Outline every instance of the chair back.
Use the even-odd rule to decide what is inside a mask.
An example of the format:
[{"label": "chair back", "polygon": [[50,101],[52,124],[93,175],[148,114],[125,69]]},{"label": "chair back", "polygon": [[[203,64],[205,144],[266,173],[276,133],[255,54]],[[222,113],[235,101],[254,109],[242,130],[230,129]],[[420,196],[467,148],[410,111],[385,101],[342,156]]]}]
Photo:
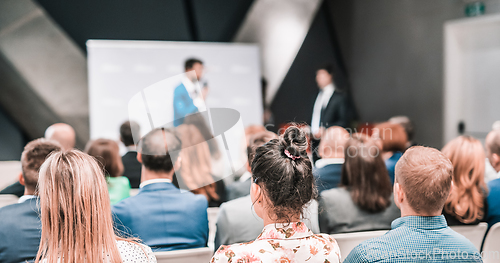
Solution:
[{"label": "chair back", "polygon": [[341,256],[344,260],[350,252],[359,244],[366,240],[384,235],[389,230],[380,230],[378,231],[371,231],[357,232],[349,233],[335,234],[331,235],[337,242],[340,249]]},{"label": "chair back", "polygon": [[456,232],[462,235],[471,241],[475,247],[479,250],[481,249],[481,245],[485,235],[488,226],[487,223],[483,222],[476,225],[451,226],[450,228]]},{"label": "chair back", "polygon": [[7,194],[0,194],[0,208],[6,206],[17,203],[19,198],[15,195]]},{"label": "chair back", "polygon": [[500,223],[497,223],[492,226],[488,232],[484,241],[483,249],[482,254],[484,263],[496,263],[500,262]]},{"label": "chair back", "polygon": [[178,250],[162,252],[154,252],[158,263],[206,263],[210,261],[214,251],[207,247],[202,248],[190,249]]}]

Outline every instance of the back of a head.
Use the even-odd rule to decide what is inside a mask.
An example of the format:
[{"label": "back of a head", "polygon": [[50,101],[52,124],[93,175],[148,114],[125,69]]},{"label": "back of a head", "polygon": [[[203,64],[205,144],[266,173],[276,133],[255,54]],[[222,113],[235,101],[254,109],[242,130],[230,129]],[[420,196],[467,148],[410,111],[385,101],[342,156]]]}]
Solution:
[{"label": "back of a head", "polygon": [[392,123],[401,125],[404,129],[407,135],[408,142],[409,141],[413,141],[415,130],[413,123],[407,116],[394,116],[389,119],[389,122]]},{"label": "back of a head", "polygon": [[487,136],[486,139],[485,144],[487,151],[491,154],[495,154],[499,156],[500,156],[500,127],[499,129],[495,129],[490,132]]},{"label": "back of a head", "polygon": [[159,128],[151,131],[142,138],[139,144],[138,152],[140,152],[142,156],[142,165],[148,170],[159,173],[170,173],[174,169],[174,165],[178,158],[182,145],[181,141],[174,130],[163,128]]},{"label": "back of a head", "polygon": [[125,146],[128,146],[135,145],[134,138],[138,139],[139,137],[140,139],[140,128],[139,124],[133,121],[125,121],[120,127],[120,137]]},{"label": "back of a head", "polygon": [[421,215],[430,215],[441,212],[450,192],[453,173],[453,166],[449,159],[437,149],[420,146],[415,146],[408,149],[398,161],[395,168],[395,183],[399,184],[404,192],[410,206],[415,212]]},{"label": "back of a head", "polygon": [[381,140],[383,149],[381,149],[385,152],[405,152],[408,141],[406,133],[404,129],[401,125],[395,123],[385,122],[376,125],[374,129],[374,137]]},{"label": "back of a head", "polygon": [[254,182],[260,185],[264,192],[264,196],[269,200],[272,205],[270,214],[277,217],[278,220],[285,220],[290,222],[292,216],[302,213],[304,206],[312,199],[316,197],[316,189],[314,183],[314,178],[312,172],[312,165],[308,157],[306,152],[308,145],[305,132],[295,126],[290,126],[278,139],[274,139],[257,148],[252,163],[252,173]]},{"label": "back of a head", "polygon": [[119,152],[119,148],[118,144],[114,141],[109,139],[96,139],[88,142],[84,152],[97,159],[100,165],[105,172],[106,176],[115,177],[122,176],[124,169],[123,163]]},{"label": "back of a head", "polygon": [[363,210],[368,211],[373,213],[385,210],[391,203],[392,186],[389,177],[385,164],[380,154],[380,150],[376,145],[368,136],[357,133],[352,136],[346,143],[345,148],[345,162],[342,169],[341,185],[350,192],[353,202]]},{"label": "back of a head", "polygon": [[22,172],[25,183],[25,187],[32,191],[35,191],[38,181],[40,168],[46,159],[52,152],[56,152],[61,150],[62,148],[58,142],[41,138],[32,141],[27,144],[24,149],[21,156]]},{"label": "back of a head", "polygon": [[329,128],[323,133],[319,147],[319,154],[322,158],[326,158],[336,152],[343,154],[345,146],[345,144],[348,140],[351,137],[345,128],[338,126],[334,126]]},{"label": "back of a head", "polygon": [[42,237],[36,262],[45,259],[49,262],[97,262],[102,262],[104,255],[108,254],[111,262],[121,262],[119,253],[116,246],[116,238],[114,231],[107,185],[100,167],[94,158],[77,150],[55,152],[50,155],[40,169],[39,191],[41,212],[42,230]]},{"label": "back of a head", "polygon": [[482,145],[480,141],[470,136],[458,136],[443,147],[442,152],[450,161],[453,165],[454,170],[453,179],[454,186],[444,208],[447,213],[453,215],[460,221],[464,223],[471,223],[484,217],[484,198],[486,187],[484,180],[485,164],[485,153]]},{"label": "back of a head", "polygon": [[269,141],[273,139],[278,139],[278,137],[275,133],[268,131],[263,131],[255,134],[250,137],[249,140],[247,149],[248,159],[249,164],[251,164],[256,148],[257,148],[263,145]]},{"label": "back of a head", "polygon": [[76,139],[76,135],[74,130],[70,125],[63,123],[57,123],[48,127],[45,132],[45,138],[50,140],[54,140],[60,143],[64,150],[69,150],[74,148],[75,147]]}]

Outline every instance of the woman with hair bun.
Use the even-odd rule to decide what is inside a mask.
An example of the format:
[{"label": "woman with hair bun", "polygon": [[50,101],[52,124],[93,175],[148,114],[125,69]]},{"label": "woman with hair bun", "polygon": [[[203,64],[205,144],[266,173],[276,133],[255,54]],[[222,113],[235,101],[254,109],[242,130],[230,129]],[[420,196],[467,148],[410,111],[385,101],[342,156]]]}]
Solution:
[{"label": "woman with hair bun", "polygon": [[290,126],[279,139],[274,139],[257,148],[251,165],[252,173],[251,197],[256,214],[264,220],[264,229],[260,235],[255,241],[227,246],[221,246],[212,258],[211,262],[296,262],[321,263],[328,262],[332,263],[340,262],[340,250],[335,240],[327,234],[313,234],[301,220],[303,207],[310,201],[316,197],[317,193],[312,172],[312,165],[306,153],[308,146],[305,132],[294,126]]}]

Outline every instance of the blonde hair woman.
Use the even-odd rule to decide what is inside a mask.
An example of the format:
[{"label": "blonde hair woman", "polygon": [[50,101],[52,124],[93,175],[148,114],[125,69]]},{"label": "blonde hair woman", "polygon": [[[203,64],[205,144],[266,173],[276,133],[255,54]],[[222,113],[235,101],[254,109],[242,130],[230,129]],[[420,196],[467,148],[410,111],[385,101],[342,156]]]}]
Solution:
[{"label": "blonde hair woman", "polygon": [[38,191],[39,191],[42,227],[41,239],[38,253],[35,262],[59,263],[74,262],[146,262],[157,262],[150,248],[133,240],[129,240],[116,236],[114,232],[111,211],[106,182],[101,168],[92,157],[77,150],[71,150],[64,152],[58,152],[49,156],[40,169]]},{"label": "blonde hair woman", "polygon": [[447,143],[442,150],[443,154],[450,159],[454,167],[453,182],[453,187],[448,198],[443,211],[449,225],[474,224],[478,224],[485,216],[486,185],[484,180],[485,162],[485,153],[482,145],[480,141],[470,136],[460,136]]}]

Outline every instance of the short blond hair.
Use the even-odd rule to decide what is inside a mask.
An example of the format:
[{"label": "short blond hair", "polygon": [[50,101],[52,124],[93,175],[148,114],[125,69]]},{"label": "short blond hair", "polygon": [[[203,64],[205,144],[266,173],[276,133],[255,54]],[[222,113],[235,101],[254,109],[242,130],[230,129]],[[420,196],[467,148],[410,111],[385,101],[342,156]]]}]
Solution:
[{"label": "short blond hair", "polygon": [[403,155],[397,163],[395,169],[395,182],[400,185],[407,198],[409,204],[415,212],[423,214],[430,214],[438,211],[442,211],[444,205],[450,193],[453,173],[453,165],[447,157],[437,149],[420,146],[415,146],[408,149]]}]

